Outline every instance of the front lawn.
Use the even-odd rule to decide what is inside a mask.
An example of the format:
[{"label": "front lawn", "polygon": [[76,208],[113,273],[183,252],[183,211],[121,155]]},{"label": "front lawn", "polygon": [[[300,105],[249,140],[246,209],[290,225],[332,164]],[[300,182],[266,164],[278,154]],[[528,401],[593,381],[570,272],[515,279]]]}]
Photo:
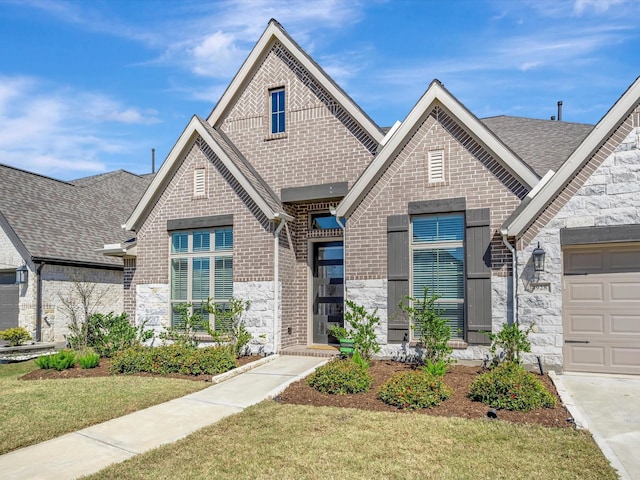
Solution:
[{"label": "front lawn", "polygon": [[266,401],[199,431],[180,441],[157,449],[106,469],[88,478],[95,480],[116,479],[260,479],[264,478],[293,479],[458,479],[462,478],[485,479],[616,479],[615,474],[588,433],[566,428],[550,428],[533,425],[519,425],[498,421],[435,417],[411,413],[377,412],[343,408],[290,405]]},{"label": "front lawn", "polygon": [[2,430],[0,437],[0,454],[40,442],[173,399],[203,389],[210,385],[204,382],[155,377],[121,376],[48,380],[20,380],[17,378],[38,368],[33,361],[10,364],[0,364],[0,423]]}]

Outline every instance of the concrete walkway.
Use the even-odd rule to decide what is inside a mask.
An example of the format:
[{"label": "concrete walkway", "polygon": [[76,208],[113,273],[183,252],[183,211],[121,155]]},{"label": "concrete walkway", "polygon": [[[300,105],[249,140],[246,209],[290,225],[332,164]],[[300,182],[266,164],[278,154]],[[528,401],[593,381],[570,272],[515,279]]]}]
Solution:
[{"label": "concrete walkway", "polygon": [[223,381],[198,392],[35,445],[11,452],[0,456],[0,479],[57,479],[70,479],[96,472],[111,464],[120,462],[164,444],[171,443],[265,399],[276,397],[291,383],[307,376],[318,366],[326,362],[327,358],[276,355],[243,367],[242,373],[213,378]]},{"label": "concrete walkway", "polygon": [[625,480],[640,479],[640,377],[635,376],[592,374],[567,373],[555,376],[554,381],[562,400],[571,413],[578,427],[588,429],[605,456],[617,471],[620,477]]}]

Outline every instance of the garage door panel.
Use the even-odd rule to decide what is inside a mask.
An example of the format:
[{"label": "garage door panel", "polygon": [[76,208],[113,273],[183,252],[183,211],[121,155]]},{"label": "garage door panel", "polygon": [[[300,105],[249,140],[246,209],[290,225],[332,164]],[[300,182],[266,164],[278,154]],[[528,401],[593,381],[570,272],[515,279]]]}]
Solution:
[{"label": "garage door panel", "polygon": [[586,345],[570,345],[565,345],[565,354],[570,360],[571,364],[581,368],[590,367],[603,367],[605,364],[606,352],[604,346]]},{"label": "garage door panel", "polygon": [[571,331],[579,335],[592,333],[599,334],[603,333],[605,321],[604,315],[598,315],[583,313],[584,314],[576,313],[574,314],[570,314]]},{"label": "garage door panel", "polygon": [[0,284],[0,330],[4,330],[10,328],[18,326],[18,307],[19,293],[17,285],[4,285]]},{"label": "garage door panel", "polygon": [[568,247],[563,250],[565,273],[563,280],[563,333],[565,344],[563,350],[566,370],[591,372],[640,374],[640,244],[606,244],[583,247]]},{"label": "garage door panel", "polygon": [[592,303],[604,301],[604,289],[602,284],[596,283],[578,283],[576,284],[572,284],[569,289],[569,295],[572,302],[585,302]]},{"label": "garage door panel", "polygon": [[618,281],[609,283],[610,302],[632,302],[640,305],[640,282],[619,282]]},{"label": "garage door panel", "polygon": [[611,366],[615,367],[636,368],[640,368],[640,346],[616,347],[610,347]]},{"label": "garage door panel", "polygon": [[640,336],[640,312],[636,314],[614,314],[610,315],[610,324],[611,326],[610,330],[612,335],[636,335]]}]

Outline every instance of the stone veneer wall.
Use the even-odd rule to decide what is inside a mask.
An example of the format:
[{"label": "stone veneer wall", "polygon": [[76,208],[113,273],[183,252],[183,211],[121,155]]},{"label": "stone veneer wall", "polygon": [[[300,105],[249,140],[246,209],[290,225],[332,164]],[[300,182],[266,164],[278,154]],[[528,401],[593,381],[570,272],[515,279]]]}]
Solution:
[{"label": "stone veneer wall", "polygon": [[[602,159],[598,159],[599,153],[585,167],[594,170],[582,184],[574,187],[578,190],[543,228],[538,229],[523,249],[519,251],[518,313],[520,323],[524,325],[536,324],[537,332],[531,334],[532,348],[531,356],[540,355],[545,363],[559,369],[563,366],[562,281],[563,259],[559,234],[561,228],[640,224],[640,108],[636,110],[620,128],[630,131],[621,142],[611,146],[607,145],[602,149],[615,151]],[[530,255],[539,242],[546,252],[545,271],[535,276]],[[580,172],[572,182],[580,181]]]}]

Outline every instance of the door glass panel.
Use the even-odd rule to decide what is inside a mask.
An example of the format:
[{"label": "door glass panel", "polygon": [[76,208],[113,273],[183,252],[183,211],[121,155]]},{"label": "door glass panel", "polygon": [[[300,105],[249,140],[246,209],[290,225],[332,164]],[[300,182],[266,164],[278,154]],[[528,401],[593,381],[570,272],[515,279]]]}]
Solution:
[{"label": "door glass panel", "polygon": [[343,325],[344,279],[344,251],[342,242],[331,242],[327,243],[315,244],[313,248],[314,257],[313,298],[313,325],[314,343],[329,343],[328,329],[334,325]]}]

